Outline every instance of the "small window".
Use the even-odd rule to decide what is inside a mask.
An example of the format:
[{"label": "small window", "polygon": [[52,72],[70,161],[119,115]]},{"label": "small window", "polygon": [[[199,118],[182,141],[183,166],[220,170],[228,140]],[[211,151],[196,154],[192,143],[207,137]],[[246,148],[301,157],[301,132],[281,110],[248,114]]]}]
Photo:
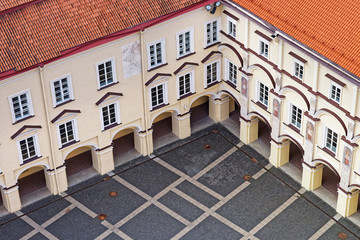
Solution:
[{"label": "small window", "polygon": [[341,95],[341,87],[334,83],[331,83],[330,86],[331,87],[330,98],[331,99],[338,103],[340,103]]},{"label": "small window", "polygon": [[290,123],[294,126],[299,129],[301,128],[302,112],[302,110],[295,106],[291,104],[290,107],[291,105],[291,121]]},{"label": "small window", "polygon": [[218,21],[216,20],[214,21],[212,21],[206,24],[206,46],[210,45],[217,42],[218,40]]},{"label": "small window", "polygon": [[177,34],[177,40],[178,54],[178,58],[194,52],[193,33],[193,29]]},{"label": "small window", "polygon": [[215,62],[210,64],[209,64],[205,66],[206,75],[206,86],[207,86],[215,82],[219,81],[219,62]]},{"label": "small window", "polygon": [[189,72],[191,73],[188,73],[179,77],[178,79],[179,95],[178,93],[179,98],[180,98],[185,95],[190,93],[194,92],[193,79],[193,72]]},{"label": "small window", "polygon": [[106,106],[102,107],[101,111],[102,115],[102,120],[104,129],[114,124],[115,124],[119,123],[118,116],[118,112],[116,103],[113,103]]},{"label": "small window", "polygon": [[69,101],[73,99],[73,96],[72,87],[70,75],[69,75],[53,81],[52,81],[51,85],[52,89],[53,99],[54,107],[58,105]]},{"label": "small window", "polygon": [[12,113],[13,123],[14,123],[20,120],[33,115],[32,105],[31,100],[30,92],[29,90],[19,94],[9,97],[9,100]]},{"label": "small window", "polygon": [[99,89],[109,85],[115,82],[115,65],[114,63],[115,61],[116,60],[112,59],[98,64],[97,65],[98,83]]},{"label": "small window", "polygon": [[335,153],[336,153],[337,149],[338,139],[338,134],[336,133],[332,130],[328,128],[326,128],[326,143],[325,147],[331,151]]},{"label": "small window", "polygon": [[236,86],[237,84],[237,66],[231,62],[227,60],[227,74],[228,80]]},{"label": "small window", "polygon": [[259,100],[258,98],[259,102],[260,102],[266,106],[268,106],[269,94],[269,88],[262,83],[259,83]]},{"label": "small window", "polygon": [[58,126],[58,129],[60,138],[61,146],[62,146],[73,141],[75,141],[75,136],[74,121],[70,121],[68,122],[67,122]]},{"label": "small window", "polygon": [[269,50],[269,42],[263,39],[260,39],[260,46],[259,53],[260,55],[265,57],[268,58]]},{"label": "small window", "polygon": [[304,69],[304,64],[296,60],[295,59],[294,66],[294,76],[300,79],[301,80],[303,79]]},{"label": "small window", "polygon": [[37,134],[36,133],[35,135],[25,138],[17,142],[19,153],[20,160],[20,164],[22,164],[25,162],[40,156],[40,152],[38,144]]},{"label": "small window", "polygon": [[231,18],[228,18],[228,34],[233,37],[236,38],[236,21]]},{"label": "small window", "polygon": [[153,68],[157,66],[161,65],[165,63],[165,40],[162,40],[148,45],[148,55],[149,69]]},{"label": "small window", "polygon": [[150,89],[151,105],[152,108],[159,106],[166,103],[165,94],[165,84],[161,84],[156,86],[155,86]]}]

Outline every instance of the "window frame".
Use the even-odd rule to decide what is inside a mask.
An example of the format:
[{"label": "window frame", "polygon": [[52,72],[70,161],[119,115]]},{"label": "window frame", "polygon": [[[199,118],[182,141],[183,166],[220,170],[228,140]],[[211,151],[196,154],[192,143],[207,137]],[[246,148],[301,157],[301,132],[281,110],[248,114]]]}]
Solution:
[{"label": "window frame", "polygon": [[[176,37],[177,55],[177,59],[184,57],[190,54],[195,52],[194,47],[194,27],[190,27],[192,28],[185,29],[177,33],[176,32]],[[190,33],[190,38],[189,42],[190,46],[190,50],[187,52],[183,51],[185,52],[182,54],[180,52],[180,45],[179,40],[181,35],[183,35],[185,40],[185,34],[188,32]],[[185,48],[185,41],[184,42],[184,50]]]},{"label": "window frame", "polygon": [[[343,87],[342,87],[338,84],[332,81],[330,83],[330,88],[329,99],[333,100],[334,101],[339,104],[341,103],[341,100]],[[340,91],[339,101],[336,100],[336,95],[334,100],[332,97],[332,90],[334,86],[337,89],[335,90],[339,89]]]},{"label": "window frame", "polygon": [[[289,124],[300,130],[301,130],[302,124],[303,110],[291,103],[290,104],[290,109],[289,107],[290,114],[288,115],[289,117]],[[295,107],[297,111],[296,112],[295,120],[296,124],[293,123],[293,111]],[[300,126],[297,126],[297,123],[300,123]],[[298,115],[299,114],[299,110],[300,112],[300,119]]]},{"label": "window frame", "polygon": [[[59,148],[60,149],[79,141],[78,133],[77,120],[78,119],[74,118],[72,119],[67,121],[63,121],[60,123],[56,124],[58,138],[58,142]],[[67,143],[62,143],[61,141],[60,126],[68,123],[71,122],[73,131],[74,139],[66,142]]]},{"label": "window frame", "polygon": [[[209,63],[204,66],[204,88],[206,88],[217,82],[220,82],[221,78],[221,60],[219,59],[216,60]],[[214,64],[216,64],[216,80],[210,82],[209,84],[207,81],[208,78],[207,67]]]},{"label": "window frame", "polygon": [[[237,35],[237,21],[232,18],[228,16],[227,19],[227,34],[231,36],[236,39]],[[231,31],[233,30],[232,27],[234,28],[235,32]]]},{"label": "window frame", "polygon": [[[20,164],[21,165],[37,158],[41,157],[40,147],[37,133],[34,133],[30,135],[17,140],[16,141],[18,153]],[[22,151],[20,143],[21,141],[29,139],[29,138],[33,138],[34,147],[35,153],[36,154],[25,159],[23,158]]]},{"label": "window frame", "polygon": [[[98,90],[100,90],[112,85],[118,82],[117,79],[116,70],[115,57],[111,57],[113,58],[106,59],[102,61],[95,64],[95,66],[97,77],[97,82]],[[100,81],[100,77],[99,73],[98,66],[102,64],[105,64],[106,67],[106,63],[110,61],[111,63],[112,73],[113,81],[110,83],[104,84],[106,85],[101,86]],[[106,73],[105,74],[106,76]]]},{"label": "window frame", "polygon": [[[195,74],[194,70],[187,72],[178,76],[177,79],[177,98],[179,99],[183,98],[183,97],[195,92],[195,87],[194,72]],[[189,92],[183,93],[185,94],[180,94],[180,78],[187,76],[185,75],[189,75],[190,83],[189,81],[190,87],[189,85],[190,89]]]},{"label": "window frame", "polygon": [[[227,80],[233,84],[237,87],[238,81],[238,69],[237,65],[233,63],[233,62],[228,59],[225,59],[225,65],[226,69],[225,74],[226,80]],[[234,67],[235,74],[234,73],[232,74],[230,73],[230,69],[231,63]],[[233,76],[231,75],[236,75],[236,78],[235,79],[231,79],[230,76]],[[235,80],[235,83],[234,81]]]},{"label": "window frame", "polygon": [[[339,134],[326,126],[325,125],[324,138],[324,148],[325,148],[336,155],[338,150],[339,144]],[[338,135],[336,137],[336,144],[335,151],[334,151],[330,148],[333,146],[333,142],[334,134]],[[330,146],[331,146],[329,149],[328,144],[328,136],[330,130],[332,132],[331,137],[332,135],[330,142]]]},{"label": "window frame", "polygon": [[[74,96],[72,82],[71,74],[68,74],[64,75],[51,81],[50,84],[52,96],[53,106],[54,108],[58,106],[66,103],[70,101],[74,100]],[[67,80],[68,87],[69,91],[69,99],[65,101],[63,101],[59,103],[56,102],[56,96],[55,87],[54,85],[56,81],[60,81],[64,79],[65,77]],[[62,94],[62,99],[63,97],[63,92]]]},{"label": "window frame", "polygon": [[[303,80],[304,78],[304,63],[294,58],[293,72],[293,76],[294,76],[300,80]],[[296,68],[296,64],[300,65],[299,66],[299,71],[299,75],[295,74],[297,73]],[[300,68],[303,68],[302,69],[302,73],[300,77],[300,74],[301,70]]]},{"label": "window frame", "polygon": [[[12,119],[12,123],[14,124],[25,119],[29,117],[34,116],[34,110],[33,110],[31,94],[30,89],[8,96],[8,99],[10,107]],[[28,109],[29,114],[18,119],[16,119],[15,112],[12,99],[15,97],[20,97],[20,95],[22,95],[25,94],[26,96],[27,101]],[[21,111],[22,113],[22,110]],[[23,113],[22,114],[23,116]]]},{"label": "window frame", "polygon": [[[214,44],[220,41],[220,36],[219,32],[220,32],[221,25],[220,16],[219,18],[213,19],[204,23],[204,46],[205,48]],[[212,23],[216,22],[216,39],[214,42],[214,34],[212,30],[210,33],[212,36],[211,40],[208,44],[207,38],[208,34],[207,33],[207,25],[209,24],[214,24]],[[210,26],[213,27],[212,25]]]},{"label": "window frame", "polygon": [[[267,59],[269,59],[269,50],[270,44],[269,46],[269,41],[261,37],[259,37],[259,55],[260,55],[266,58]],[[265,51],[263,54],[262,49],[262,43],[266,44],[267,46],[267,54],[265,54]]]},{"label": "window frame", "polygon": [[[160,106],[165,105],[168,103],[167,86],[167,82],[161,82],[163,83],[155,84],[149,87],[149,102],[150,110],[153,110]],[[161,84],[163,87],[163,102],[153,106],[152,103],[152,97],[151,92],[153,88],[156,88],[160,86]],[[157,97],[158,99],[158,95],[157,93]]]},{"label": "window frame", "polygon": [[[103,131],[108,129],[115,125],[119,125],[121,123],[120,112],[119,100],[115,100],[117,101],[107,102],[99,106],[100,115],[101,129]],[[114,104],[115,116],[115,122],[113,123],[111,123],[105,126],[104,121],[103,108],[108,107]]]},{"label": "window frame", "polygon": [[[165,38],[149,43],[148,43],[146,48],[147,50],[148,69],[149,70],[155,68],[164,64],[166,64],[166,53],[165,49],[166,45]],[[161,44],[161,63],[156,63],[156,64],[152,66],[151,63],[151,59],[150,50],[151,46],[157,46],[155,45],[159,43]],[[157,55],[155,55],[155,60],[157,57]]]},{"label": "window frame", "polygon": [[[257,98],[257,101],[263,105],[267,108],[269,107],[269,102],[270,98],[269,91],[270,93],[269,88],[269,87],[263,83],[259,81],[257,81],[258,83],[256,94]],[[263,101],[262,102],[260,98],[261,92],[261,83],[264,87],[264,90],[266,87],[267,91],[267,103],[266,105]]]}]

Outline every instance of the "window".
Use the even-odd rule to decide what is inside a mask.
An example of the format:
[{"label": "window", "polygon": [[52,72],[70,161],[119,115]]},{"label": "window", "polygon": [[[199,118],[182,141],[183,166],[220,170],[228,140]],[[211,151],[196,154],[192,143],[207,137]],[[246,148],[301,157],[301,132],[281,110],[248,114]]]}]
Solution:
[{"label": "window", "polygon": [[101,114],[103,126],[103,130],[115,124],[119,124],[120,122],[120,118],[119,114],[118,103],[114,103],[110,104],[101,108]]},{"label": "window", "polygon": [[17,141],[18,148],[19,150],[20,164],[23,164],[25,161],[30,160],[36,157],[40,157],[40,151],[39,151],[37,135],[33,135],[33,136],[28,137],[19,141]]},{"label": "window", "polygon": [[264,39],[260,39],[260,45],[259,54],[267,58],[268,58],[269,48],[269,42]]},{"label": "window", "polygon": [[10,106],[12,113],[13,123],[14,123],[20,120],[33,115],[33,113],[31,101],[30,90],[9,97]]},{"label": "window", "polygon": [[205,87],[215,82],[219,81],[219,62],[217,61],[218,62],[214,62],[205,66],[206,85]]},{"label": "window", "polygon": [[54,107],[58,105],[69,101],[73,99],[73,96],[72,87],[70,75],[52,81],[51,86],[53,97],[53,103]]},{"label": "window", "polygon": [[338,134],[331,130],[332,129],[326,128],[326,145],[325,143],[326,148],[330,150],[335,153],[336,153],[338,141]]},{"label": "window", "polygon": [[58,124],[58,129],[59,133],[61,146],[65,146],[64,145],[73,141],[75,141],[75,136],[74,121],[70,121],[63,124],[59,125]]},{"label": "window", "polygon": [[210,45],[218,41],[218,21],[216,20],[214,21],[212,21],[206,24],[206,46]]},{"label": "window", "polygon": [[186,55],[190,53],[194,52],[193,32],[193,29],[189,30],[187,30],[183,32],[177,34],[177,38],[178,58]]},{"label": "window", "polygon": [[260,102],[266,106],[268,106],[269,94],[269,88],[262,83],[259,83],[259,100],[258,98],[259,102]]},{"label": "window", "polygon": [[231,18],[228,18],[228,34],[233,37],[236,38],[236,21]]},{"label": "window", "polygon": [[191,72],[189,73],[188,73],[179,77],[178,80],[178,90],[179,90],[178,94],[178,98],[182,98],[181,97],[193,92],[194,92],[194,88],[193,73],[195,72]]},{"label": "window", "polygon": [[304,67],[303,63],[299,62],[300,61],[295,60],[294,65],[294,76],[302,80],[303,79]]},{"label": "window", "polygon": [[299,128],[300,130],[301,126],[302,114],[302,110],[295,106],[291,104],[290,107],[291,105],[291,119],[290,123],[297,128]]},{"label": "window", "polygon": [[151,107],[153,108],[159,106],[163,104],[166,104],[167,99],[166,98],[166,87],[165,83],[163,84],[162,84],[155,86],[151,88],[150,89]]},{"label": "window", "polygon": [[330,99],[331,99],[337,102],[338,103],[340,103],[341,95],[341,87],[338,85],[334,83],[331,83],[330,88],[331,86]]},{"label": "window", "polygon": [[98,80],[98,85],[99,89],[109,85],[116,82],[115,69],[115,59],[113,59],[97,64],[97,68]]},{"label": "window", "polygon": [[226,59],[227,67],[227,76],[228,80],[236,86],[237,84],[237,66],[231,62],[227,60]]},{"label": "window", "polygon": [[148,45],[148,65],[149,69],[150,69],[163,64],[165,63],[165,40],[161,40],[161,41],[156,42]]}]

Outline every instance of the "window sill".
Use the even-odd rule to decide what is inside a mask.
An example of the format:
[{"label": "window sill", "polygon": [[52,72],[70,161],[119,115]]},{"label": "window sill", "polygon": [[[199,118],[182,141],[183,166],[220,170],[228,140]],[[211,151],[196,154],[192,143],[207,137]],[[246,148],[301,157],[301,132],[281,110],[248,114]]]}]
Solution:
[{"label": "window sill", "polygon": [[284,125],[296,132],[300,135],[302,136],[300,133],[300,129],[291,124],[287,124],[283,123]]},{"label": "window sill", "polygon": [[105,127],[104,128],[102,131],[105,131],[109,129],[113,128],[122,124],[121,122],[119,123],[114,123]]},{"label": "window sill", "polygon": [[58,149],[61,150],[67,147],[79,142],[79,141],[74,140],[65,144],[63,144],[61,148]]},{"label": "window sill", "polygon": [[99,88],[98,91],[100,91],[107,88],[119,83],[120,82],[116,82],[109,84]]},{"label": "window sill", "polygon": [[197,92],[191,92],[186,94],[185,94],[181,96],[179,96],[181,97],[176,100],[180,100],[190,96],[196,93]]},{"label": "window sill", "polygon": [[204,47],[204,49],[207,49],[217,45],[221,44],[221,42],[217,42],[210,44]]},{"label": "window sill", "polygon": [[23,163],[19,165],[21,166],[28,163],[33,161],[42,157],[43,156],[34,156],[26,160],[23,160]]},{"label": "window sill", "polygon": [[207,85],[204,89],[207,89],[219,83],[219,81],[215,81]]},{"label": "window sill", "polygon": [[336,157],[336,154],[330,150],[325,147],[321,148],[318,146],[319,150],[320,149],[332,157],[337,161],[340,162]]},{"label": "window sill", "polygon": [[185,55],[181,56],[175,60],[180,60],[190,56],[196,54],[196,52],[191,52]]},{"label": "window sill", "polygon": [[251,99],[252,102],[267,112],[270,113],[267,109],[267,106],[266,106],[262,103],[258,101],[256,102],[252,100]]},{"label": "window sill", "polygon": [[12,124],[14,125],[18,123],[22,122],[35,116],[36,115],[31,115],[29,116],[28,116],[22,119],[18,120]]},{"label": "window sill", "polygon": [[56,108],[62,106],[75,100],[73,99],[71,99],[65,102],[61,102],[63,103],[58,104],[55,106],[53,107]]},{"label": "window sill", "polygon": [[234,83],[229,80],[222,80],[229,85],[231,87],[237,91],[240,92],[237,88],[237,87]]},{"label": "window sill", "polygon": [[166,103],[159,105],[152,108],[150,111],[151,112],[166,106],[170,104],[169,103],[165,104]]},{"label": "window sill", "polygon": [[164,66],[168,65],[168,63],[163,63],[165,64],[158,65],[153,67],[148,70],[148,72],[150,72],[154,70],[158,69]]}]

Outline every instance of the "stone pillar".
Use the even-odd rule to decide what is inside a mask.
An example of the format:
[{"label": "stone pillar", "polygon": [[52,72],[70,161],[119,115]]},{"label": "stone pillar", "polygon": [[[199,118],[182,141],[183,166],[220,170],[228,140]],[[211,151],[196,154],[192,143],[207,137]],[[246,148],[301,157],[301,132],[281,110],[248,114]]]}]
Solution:
[{"label": "stone pillar", "polygon": [[258,139],[258,122],[259,122],[258,118],[255,118],[251,120],[248,120],[241,118],[240,123],[240,139],[244,144],[248,144]]},{"label": "stone pillar", "polygon": [[279,167],[283,165],[289,161],[290,142],[291,141],[287,140],[284,142],[274,142],[274,140],[272,140],[271,143],[271,148],[269,162],[276,167]]},{"label": "stone pillar", "polygon": [[137,151],[144,156],[148,155],[147,150],[147,148],[146,143],[147,145],[146,138],[146,133],[143,131],[138,132],[138,131],[135,130],[134,133],[134,146]]},{"label": "stone pillar", "polygon": [[179,114],[179,115],[174,114],[176,113],[172,113],[172,130],[175,135],[180,139],[183,139],[188,137],[191,135],[190,116],[190,112],[188,112],[183,115]]},{"label": "stone pillar", "polygon": [[147,154],[149,155],[153,153],[153,148],[154,150],[153,143],[153,130],[151,129],[150,128],[147,132],[145,137],[148,151]]},{"label": "stone pillar", "polygon": [[337,205],[336,209],[338,213],[340,213],[343,217],[347,217],[351,215],[357,211],[358,200],[359,196],[359,191],[353,192],[354,193],[346,192],[346,193],[340,189],[338,189],[338,196]]},{"label": "stone pillar", "polygon": [[316,189],[322,185],[323,166],[324,165],[320,164],[317,166],[311,166],[305,163],[303,163],[302,180],[302,187],[309,191],[312,191]]},{"label": "stone pillar", "polygon": [[68,184],[66,171],[66,167],[64,165],[56,170],[57,178],[59,186],[60,193],[66,191],[68,188]]},{"label": "stone pillar", "polygon": [[109,172],[114,170],[114,163],[113,152],[113,148],[112,143],[111,145],[101,148],[96,151],[92,149],[91,152],[92,152],[93,166],[101,175],[103,175]]},{"label": "stone pillar", "polygon": [[54,170],[44,170],[44,172],[46,184],[47,187],[50,192],[55,195],[56,194],[58,194],[57,185],[57,183],[55,175]]},{"label": "stone pillar", "polygon": [[4,188],[1,192],[3,203],[6,209],[10,212],[15,212],[21,209],[21,201],[17,185],[15,185],[9,188]]},{"label": "stone pillar", "polygon": [[218,98],[214,99],[210,97],[209,98],[209,115],[211,119],[213,119],[214,122],[220,122],[225,120],[229,118],[229,102],[230,100],[228,96],[227,96],[222,99]]}]

